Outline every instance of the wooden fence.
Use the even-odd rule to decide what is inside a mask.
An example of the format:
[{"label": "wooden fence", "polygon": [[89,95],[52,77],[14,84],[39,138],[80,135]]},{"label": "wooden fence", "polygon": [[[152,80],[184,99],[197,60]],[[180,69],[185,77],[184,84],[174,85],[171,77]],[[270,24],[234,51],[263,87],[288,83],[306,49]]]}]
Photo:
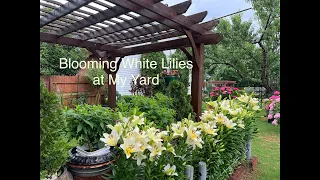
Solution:
[{"label": "wooden fence", "polygon": [[[63,104],[70,107],[73,107],[81,97],[85,98],[88,104],[95,104],[98,91],[98,90],[93,87],[88,81],[85,76],[77,75],[75,76],[40,76],[44,81],[46,85],[46,86],[50,92],[56,92],[59,96],[63,98]],[[105,95],[105,89],[106,85],[99,89],[100,95],[100,100],[99,102],[100,104],[104,103]]]}]

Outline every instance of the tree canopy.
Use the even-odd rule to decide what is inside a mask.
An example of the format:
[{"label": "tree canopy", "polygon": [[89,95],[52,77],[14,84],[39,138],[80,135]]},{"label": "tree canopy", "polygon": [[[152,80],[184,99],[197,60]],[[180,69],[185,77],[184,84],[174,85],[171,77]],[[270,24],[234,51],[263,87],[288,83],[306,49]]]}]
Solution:
[{"label": "tree canopy", "polygon": [[262,85],[269,92],[279,88],[280,64],[280,14],[279,16],[280,5],[279,0],[250,0],[255,11],[255,17],[258,23],[258,27],[254,27],[252,21],[242,21],[242,14],[233,15],[230,20],[226,19],[221,19],[219,24],[214,31],[221,33],[223,37],[222,41],[216,45],[206,46],[205,51],[204,71],[214,79],[217,80],[236,80],[238,86],[258,86]]}]

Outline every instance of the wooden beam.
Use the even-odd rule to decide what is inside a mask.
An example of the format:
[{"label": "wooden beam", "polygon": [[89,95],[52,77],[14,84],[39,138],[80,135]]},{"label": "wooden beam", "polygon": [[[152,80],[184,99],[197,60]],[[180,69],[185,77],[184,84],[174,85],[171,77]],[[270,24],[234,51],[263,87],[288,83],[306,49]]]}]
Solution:
[{"label": "wooden beam", "polygon": [[117,5],[128,9],[141,15],[158,22],[169,27],[177,30],[183,32],[182,28],[181,30],[181,26],[183,27],[187,25],[189,29],[190,28],[201,32],[200,34],[204,34],[207,30],[202,27],[200,27],[199,23],[198,25],[192,26],[191,22],[188,18],[184,16],[180,16],[178,17],[177,13],[171,8],[161,3],[153,4],[152,5],[152,0],[129,0],[125,1],[113,0],[108,0],[108,1]]},{"label": "wooden beam", "polygon": [[[148,18],[143,16],[140,16],[133,19],[119,23],[112,25],[111,25],[108,27],[103,28],[99,30],[86,35],[81,36],[80,38],[84,40],[92,39],[95,38],[110,34],[124,30],[134,27],[144,24],[153,22],[154,20]],[[180,14],[185,13],[191,4],[191,2],[190,1],[186,1],[170,7],[178,13],[176,14]]]},{"label": "wooden beam", "polygon": [[117,45],[102,45],[102,44],[89,41],[85,41],[78,39],[67,37],[61,36],[63,37],[58,36],[58,35],[41,32],[40,33],[40,42],[54,43],[56,44],[72,46],[85,48],[89,48],[97,50],[112,51],[122,46]]},{"label": "wooden beam", "polygon": [[196,55],[192,58],[196,59],[196,61],[200,62],[197,66],[193,66],[192,71],[191,93],[191,103],[193,107],[193,109],[196,114],[196,120],[200,122],[200,118],[202,110],[202,95],[203,73],[204,53],[204,44],[202,43],[200,44],[196,44],[197,52],[200,53]]},{"label": "wooden beam", "polygon": [[95,0],[70,0],[70,1],[66,3],[55,9],[40,19],[40,28],[62,17],[70,13],[71,12],[76,10],[88,4]]},{"label": "wooden beam", "polygon": [[[117,41],[124,40],[132,38],[146,35],[167,30],[171,29],[170,28],[170,27],[160,24],[156,25],[152,25],[148,27],[144,27],[140,29],[137,29],[133,31],[128,31],[127,33],[123,33],[117,34],[113,40],[101,39],[99,42],[103,44]],[[206,17],[207,13],[207,11],[203,11],[205,12],[202,12],[188,16],[189,19],[192,20],[192,24],[195,24],[200,22]],[[180,15],[178,16],[183,16],[181,15]]]},{"label": "wooden beam", "polygon": [[193,61],[193,57],[185,47],[181,47],[180,50],[184,52],[188,59],[188,60]]},{"label": "wooden beam", "polygon": [[[189,29],[193,32],[197,34],[204,34],[208,31],[198,24],[196,24],[194,25],[191,20],[184,16],[177,16],[175,12],[172,9],[161,3],[155,5],[151,3],[153,2],[149,0],[127,0],[135,4],[136,6],[145,8],[145,9],[150,11],[156,14],[161,17],[169,20],[173,22],[177,25],[183,28]],[[173,28],[177,30],[179,30],[181,29],[176,26],[174,27],[172,26],[169,27]],[[163,24],[168,26],[171,24]],[[131,10],[134,11],[133,7]],[[155,20],[160,18],[158,18],[154,19]],[[143,15],[145,14],[140,14]]]},{"label": "wooden beam", "polygon": [[[139,54],[154,52],[180,48],[181,47],[188,47],[190,46],[190,42],[188,38],[180,38],[182,39],[178,39],[157,43],[144,45],[135,47],[127,48],[123,48],[115,49],[113,53],[117,56],[123,56]],[[221,41],[221,36],[218,32],[213,34],[208,34],[194,37],[195,44],[196,43],[202,43],[206,45],[209,44],[216,44]]]},{"label": "wooden beam", "polygon": [[195,44],[195,42],[193,36],[189,30],[184,29],[185,32],[187,36],[189,41],[190,41],[190,46],[191,44],[194,59],[197,65],[199,66],[200,62],[199,63],[199,58],[195,58],[199,53],[197,50],[197,48]]}]

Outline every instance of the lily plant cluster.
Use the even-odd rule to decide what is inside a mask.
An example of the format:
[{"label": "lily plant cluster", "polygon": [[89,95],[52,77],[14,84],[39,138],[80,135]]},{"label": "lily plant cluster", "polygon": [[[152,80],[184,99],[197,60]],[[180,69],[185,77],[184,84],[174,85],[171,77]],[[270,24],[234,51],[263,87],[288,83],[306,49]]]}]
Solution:
[{"label": "lily plant cluster", "polygon": [[266,99],[264,99],[264,101],[266,104],[265,108],[268,112],[268,119],[275,119],[272,122],[273,125],[278,125],[280,122],[280,93],[279,91],[275,91],[272,96]]},{"label": "lily plant cluster", "polygon": [[[216,137],[223,134],[223,131],[233,131],[238,129],[246,129],[245,122],[248,117],[253,117],[256,111],[261,110],[258,104],[258,99],[254,98],[250,95],[245,94],[235,99],[231,98],[222,100],[220,95],[217,101],[213,101],[207,102],[207,110],[204,111],[200,117],[201,121],[197,122],[191,120],[191,114],[189,117],[175,123],[173,123],[164,130],[155,128],[152,123],[148,124],[145,117],[143,117],[144,113],[137,115],[135,114],[129,117],[123,117],[120,112],[119,117],[119,121],[114,125],[107,125],[112,130],[111,133],[104,133],[101,139],[106,145],[115,147],[120,149],[126,157],[128,159],[136,160],[137,166],[145,166],[151,163],[156,164],[163,163],[162,168],[162,173],[171,178],[178,175],[183,174],[184,171],[176,173],[176,165],[172,164],[177,161],[173,160],[169,161],[167,157],[160,161],[159,158],[165,154],[169,154],[175,158],[184,158],[184,164],[191,161],[186,158],[191,157],[191,155],[186,157],[186,153],[192,153],[197,150],[203,148],[203,146],[209,143],[211,145],[220,141]],[[170,162],[165,162],[167,160]]]}]

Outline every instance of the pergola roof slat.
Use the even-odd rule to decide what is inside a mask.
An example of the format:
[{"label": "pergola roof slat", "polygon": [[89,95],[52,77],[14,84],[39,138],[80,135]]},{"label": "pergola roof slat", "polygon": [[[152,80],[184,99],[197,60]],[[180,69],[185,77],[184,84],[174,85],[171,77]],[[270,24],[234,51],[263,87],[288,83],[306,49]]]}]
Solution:
[{"label": "pergola roof slat", "polygon": [[[67,34],[82,28],[92,25],[96,23],[99,23],[105,20],[107,20],[120,15],[123,14],[127,13],[131,10],[129,10],[122,7],[116,6],[115,7],[107,9],[104,11],[100,11],[102,12],[93,15],[81,20],[69,27],[67,27],[58,32],[58,35],[62,36],[63,35]],[[155,0],[155,2],[158,2],[162,0],[160,0]]]},{"label": "pergola roof slat", "polygon": [[71,0],[65,4],[62,5],[56,9],[49,13],[45,16],[41,18],[40,19],[40,28],[64,16],[73,11],[78,9],[83,6],[93,1],[94,0]]},{"label": "pergola roof slat", "polygon": [[[190,46],[190,42],[188,38],[180,38],[182,39],[177,39],[168,41],[151,44],[134,47],[128,48],[122,48],[114,50],[114,54],[117,56],[125,56],[137,54],[141,54],[153,52],[180,48],[181,47],[188,47]],[[213,34],[208,34],[200,36],[195,37],[194,39],[195,43],[211,44],[215,44],[219,42],[221,38],[221,36],[218,32]],[[167,45],[170,44],[170,46]]]},{"label": "pergola roof slat", "polygon": [[187,29],[191,29],[194,32],[198,34],[204,34],[208,31],[201,26],[196,24],[197,25],[191,26],[193,25],[187,17],[183,16],[179,16],[169,7],[161,3],[156,4],[152,4],[150,0],[130,0],[126,1],[112,0],[108,0],[111,2],[118,5],[131,10],[139,14],[147,17],[156,21],[179,31],[183,32],[184,31],[180,28],[182,27]]},{"label": "pergola roof slat", "polygon": [[[141,29],[136,29],[135,31],[131,31],[126,33],[122,33],[116,37],[116,40],[123,40],[131,38],[145,35],[170,29],[169,27],[161,24],[157,24],[159,25],[150,25],[149,27],[145,27]],[[207,11],[203,11],[205,12],[202,12],[188,16],[189,19],[192,20],[192,23],[195,24],[202,21],[206,16],[207,15]],[[104,44],[106,43],[110,43],[113,41],[109,41],[106,39],[99,41]]]},{"label": "pergola roof slat", "polygon": [[[140,16],[136,18],[131,20],[116,24],[102,29],[87,35],[88,36],[82,36],[81,39],[86,40],[103,36],[103,35],[107,35],[112,33],[124,30],[137,26],[147,23],[149,23],[153,22],[153,20],[145,17],[144,16]],[[183,2],[173,6],[171,6],[172,9],[176,11],[179,15],[186,12],[189,7],[190,7],[191,3],[190,1],[187,1]]]},{"label": "pergola roof slat", "polygon": [[[186,34],[180,32],[180,31],[172,31],[170,32],[165,32],[167,33],[158,32],[162,35],[154,36],[156,35],[151,35],[151,37],[138,40],[127,40],[127,42],[121,43],[123,46],[127,46],[144,43],[156,41],[170,38],[177,37],[184,35]],[[219,21],[220,20],[212,20],[201,24],[204,28],[212,30],[210,29],[214,28],[217,24],[218,26]]]}]

